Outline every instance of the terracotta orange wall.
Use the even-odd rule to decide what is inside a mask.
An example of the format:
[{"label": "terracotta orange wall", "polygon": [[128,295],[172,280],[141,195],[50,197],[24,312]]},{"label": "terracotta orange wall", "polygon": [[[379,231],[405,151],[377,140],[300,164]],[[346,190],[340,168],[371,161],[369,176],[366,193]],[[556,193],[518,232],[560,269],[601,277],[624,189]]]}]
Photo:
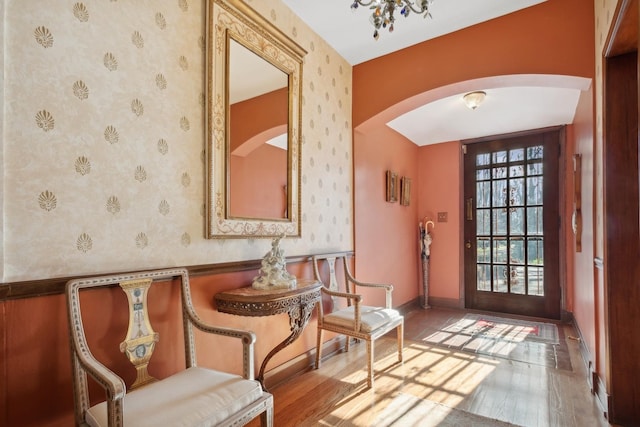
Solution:
[{"label": "terracotta orange wall", "polygon": [[[575,267],[572,312],[581,331],[583,338],[595,365],[595,359],[600,352],[598,348],[597,331],[605,331],[603,319],[597,315],[597,305],[602,304],[602,300],[598,301],[598,291],[594,278],[594,261],[595,251],[594,218],[594,171],[595,161],[594,154],[593,99],[594,95],[592,90],[587,93],[583,93],[580,99],[574,120],[573,131],[575,142],[575,153],[582,155],[581,191],[582,195],[582,251],[574,253]],[[598,372],[605,372],[604,366],[598,366]]]},{"label": "terracotta orange wall", "polygon": [[[251,141],[256,147],[247,148],[243,153],[247,156],[230,155],[231,174],[230,203],[231,216],[258,218],[283,218],[286,205],[283,188],[287,183],[287,151],[265,144],[265,140]],[[288,119],[288,89],[283,88],[232,105],[230,110],[230,139],[231,153],[258,135],[265,135],[269,129],[283,128],[285,133]]]},{"label": "terracotta orange wall", "polygon": [[[461,274],[461,260],[460,251],[462,235],[462,214],[459,195],[462,187],[461,144],[455,141],[421,147],[419,151],[419,218],[426,217],[435,222],[435,227],[430,229],[432,240],[430,260],[429,291],[429,296],[442,304],[457,306],[461,306],[460,298]],[[437,222],[437,212],[447,212],[448,222]]]},{"label": "terracotta orange wall", "polygon": [[[364,136],[355,134],[354,143],[354,177],[355,201],[354,205],[356,250],[355,267],[356,277],[363,281],[384,282],[394,284],[393,305],[395,306],[408,302],[416,297],[418,290],[418,271],[419,248],[417,215],[419,202],[418,184],[418,147],[387,127],[376,134]],[[385,201],[386,174],[387,169],[396,172],[400,178],[406,176],[412,180],[412,189],[410,206],[402,206],[399,202],[391,203]],[[373,303],[384,303],[384,295],[377,294],[369,301]]]},{"label": "terracotta orange wall", "polygon": [[0,347],[0,373],[2,380],[0,383],[0,425],[8,425],[6,408],[7,404],[8,389],[7,382],[7,361],[8,355],[5,348],[7,340],[7,329],[6,302],[0,302],[0,343],[2,343],[2,347]]},{"label": "terracotta orange wall", "polygon": [[[73,405],[66,305],[64,295],[0,301],[0,335],[4,349],[8,349],[5,360],[0,364],[3,370],[0,385],[0,401],[7,406],[0,411],[0,426],[73,426]],[[238,327],[254,331],[259,338],[255,346],[256,374],[265,355],[291,332],[287,314],[265,318],[236,316],[217,312],[212,297],[218,292],[250,284],[257,271],[191,277],[192,298],[197,312],[204,321],[227,327]],[[128,318],[125,295],[118,287],[84,292],[81,297],[84,326],[91,332],[88,338],[90,349],[99,360],[107,360],[125,380],[126,384],[131,385],[135,378],[135,370],[119,350],[119,345],[126,333]],[[149,293],[150,322],[160,338],[149,366],[150,375],[162,378],[184,368],[184,360],[182,321],[178,302],[180,297],[179,288],[170,282],[160,282],[153,285]],[[211,336],[198,332],[196,336],[198,361],[200,365],[221,369],[241,374],[241,344],[229,338]],[[269,363],[267,371],[315,347],[316,323],[315,314],[300,338],[276,355]],[[311,267],[306,264],[288,264],[288,270],[300,278],[312,277]],[[92,400],[98,401],[105,397],[97,386],[90,386]]]},{"label": "terracotta orange wall", "polygon": [[288,122],[288,97],[287,87],[279,90],[273,91],[232,105],[230,111],[230,121],[231,151],[234,150],[252,137],[266,130]]},{"label": "terracotta orange wall", "polygon": [[5,331],[6,360],[3,366],[2,387],[7,387],[6,406],[0,413],[6,419],[0,419],[4,426],[21,425],[31,426],[44,425],[72,425],[69,416],[73,410],[70,358],[68,348],[69,344],[64,297],[61,295],[54,296],[1,302],[2,310],[6,316]]},{"label": "terracotta orange wall", "polygon": [[264,143],[259,147],[255,149],[246,157],[230,155],[231,172],[230,199],[230,212],[232,216],[259,218],[285,218],[286,201],[284,188],[287,184],[287,151]]},{"label": "terracotta orange wall", "polygon": [[[582,0],[551,0],[508,15],[458,31],[358,65],[353,68],[353,119],[354,128],[389,107],[414,95],[442,86],[471,79],[511,74],[557,74],[594,78],[594,17],[593,2]],[[381,76],[389,76],[381,81]]]}]

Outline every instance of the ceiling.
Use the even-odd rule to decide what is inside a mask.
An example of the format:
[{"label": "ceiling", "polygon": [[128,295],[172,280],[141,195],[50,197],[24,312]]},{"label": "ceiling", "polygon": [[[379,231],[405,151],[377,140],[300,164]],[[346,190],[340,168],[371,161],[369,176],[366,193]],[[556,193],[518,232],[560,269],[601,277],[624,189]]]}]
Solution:
[{"label": "ceiling", "polygon": [[[488,136],[571,123],[575,114],[580,92],[589,88],[590,81],[586,79],[551,76],[530,76],[520,79],[485,79],[474,82],[464,82],[436,92],[440,95],[418,107],[391,118],[385,116],[386,124],[419,146],[450,141]],[[374,27],[369,23],[370,9],[362,6],[353,11],[349,8],[353,0],[282,0],[286,5],[353,66],[433,38],[529,7],[533,7],[547,0],[435,0],[430,9],[432,19],[413,14],[407,18],[397,17],[393,33],[381,29],[378,41],[373,38]],[[487,94],[484,103],[474,111],[467,109],[462,100],[462,94],[472,90],[484,90]]]}]

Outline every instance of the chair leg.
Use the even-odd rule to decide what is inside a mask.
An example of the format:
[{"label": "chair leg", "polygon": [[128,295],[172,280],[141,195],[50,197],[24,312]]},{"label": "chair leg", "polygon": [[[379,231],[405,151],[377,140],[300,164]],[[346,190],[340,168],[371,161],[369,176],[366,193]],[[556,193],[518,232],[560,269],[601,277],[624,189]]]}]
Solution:
[{"label": "chair leg", "polygon": [[369,388],[373,387],[373,376],[374,344],[374,340],[367,340],[367,365],[368,370],[367,383]]},{"label": "chair leg", "polygon": [[269,406],[265,411],[261,413],[260,418],[260,423],[261,427],[273,427],[273,420],[274,410],[273,406]]},{"label": "chair leg", "polygon": [[322,351],[322,346],[323,334],[324,330],[318,327],[317,336],[316,358],[316,362],[315,364],[316,369],[320,368]]},{"label": "chair leg", "polygon": [[345,348],[345,352],[348,352],[350,348],[351,337],[347,335],[345,335],[346,341]]},{"label": "chair leg", "polygon": [[403,351],[404,329],[404,323],[400,323],[397,328],[397,334],[398,356],[398,361],[401,362],[403,361]]}]

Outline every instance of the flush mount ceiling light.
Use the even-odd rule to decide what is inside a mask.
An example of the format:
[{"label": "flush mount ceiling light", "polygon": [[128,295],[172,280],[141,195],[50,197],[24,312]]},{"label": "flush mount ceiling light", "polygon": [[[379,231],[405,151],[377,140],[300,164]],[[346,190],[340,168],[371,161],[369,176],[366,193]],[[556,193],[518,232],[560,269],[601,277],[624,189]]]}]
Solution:
[{"label": "flush mount ceiling light", "polygon": [[429,11],[429,7],[434,0],[418,0],[414,1],[410,0],[354,0],[350,7],[354,10],[361,6],[369,7],[372,11],[370,18],[370,22],[375,28],[373,36],[376,41],[379,37],[378,29],[387,27],[389,32],[393,32],[395,19],[394,15],[396,11],[406,18],[408,17],[411,11],[418,14],[424,14],[424,17],[432,17]]},{"label": "flush mount ceiling light", "polygon": [[484,91],[475,91],[466,94],[462,97],[467,107],[474,110],[484,101],[486,94]]}]

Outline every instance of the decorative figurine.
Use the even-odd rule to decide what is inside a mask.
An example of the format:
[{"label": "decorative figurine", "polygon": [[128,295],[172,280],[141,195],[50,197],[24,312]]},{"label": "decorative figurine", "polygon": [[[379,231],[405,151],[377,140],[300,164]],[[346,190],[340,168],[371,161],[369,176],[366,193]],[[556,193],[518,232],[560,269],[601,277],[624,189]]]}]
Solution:
[{"label": "decorative figurine", "polygon": [[255,289],[288,289],[295,288],[297,283],[295,277],[287,272],[286,267],[286,261],[282,250],[279,246],[280,240],[284,237],[284,233],[272,240],[272,248],[263,258],[261,264],[262,265],[258,275],[253,279],[252,286]]}]

